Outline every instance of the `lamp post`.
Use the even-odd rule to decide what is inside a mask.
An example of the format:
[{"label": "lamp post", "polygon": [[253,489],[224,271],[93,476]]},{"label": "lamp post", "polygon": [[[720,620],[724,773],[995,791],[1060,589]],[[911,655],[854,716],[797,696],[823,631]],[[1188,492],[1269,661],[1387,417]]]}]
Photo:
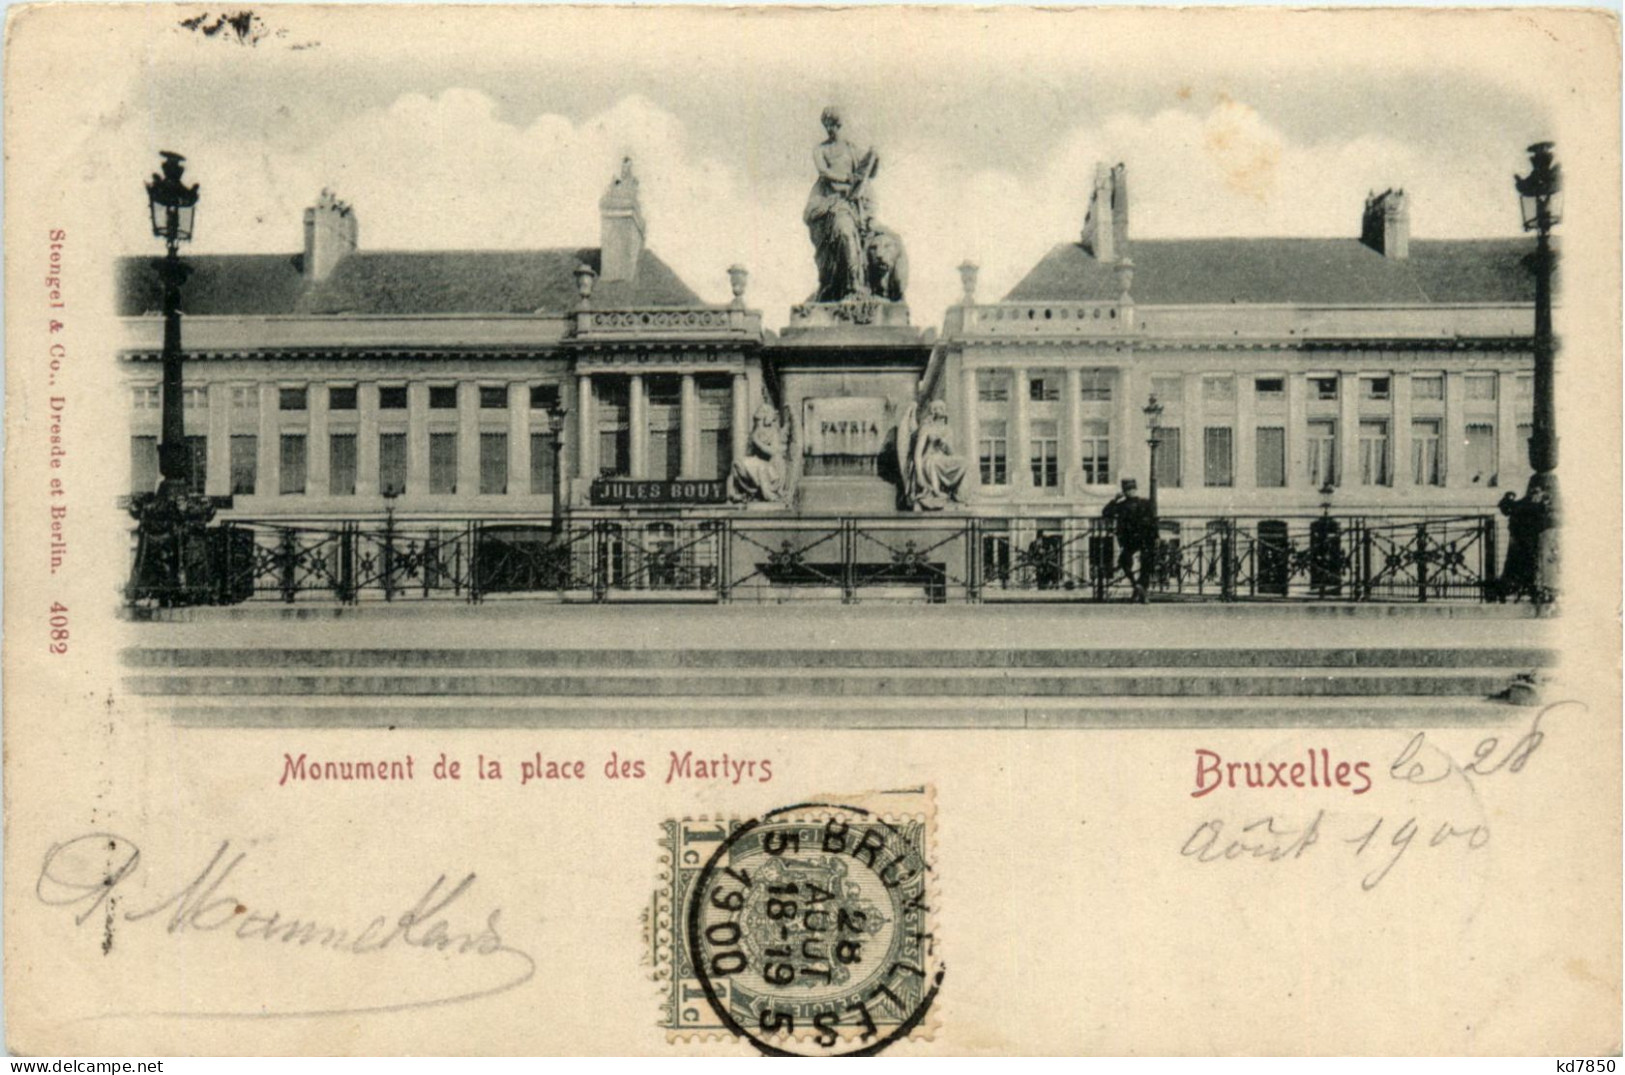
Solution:
[{"label": "lamp post", "polygon": [[207,499],[188,496],[192,465],[185,439],[181,334],[180,291],[192,269],[179,258],[179,245],[192,239],[199,186],[183,182],[184,156],[161,150],[162,166],[146,183],[152,232],[165,243],[166,255],[153,263],[162,283],[163,337],[162,347],[161,426],[158,454],[160,480],[156,493],[142,493],[133,498],[131,511],[138,521],[138,548],[130,595],[134,599],[156,594],[161,604],[184,603],[183,580],[187,590],[206,580],[188,578],[187,568],[198,561],[190,539],[213,515],[213,506]]},{"label": "lamp post", "polygon": [[1161,442],[1161,419],[1163,412],[1163,406],[1152,393],[1144,410],[1148,435],[1147,441],[1150,451],[1150,457],[1148,481],[1148,500],[1153,518],[1158,517],[1158,504],[1157,455]]},{"label": "lamp post", "polygon": [[1527,445],[1532,472],[1525,499],[1545,516],[1539,530],[1535,585],[1536,601],[1544,604],[1555,594],[1558,514],[1556,469],[1558,452],[1555,416],[1554,377],[1556,342],[1552,326],[1552,289],[1555,261],[1550,239],[1552,228],[1561,221],[1561,166],[1555,163],[1552,142],[1539,142],[1527,148],[1532,166],[1529,175],[1513,178],[1520,198],[1523,229],[1537,233],[1537,247],[1529,262],[1535,277],[1534,371],[1532,431]]},{"label": "lamp post", "polygon": [[559,402],[555,401],[553,405],[546,413],[552,440],[553,468],[551,524],[554,541],[557,542],[563,531],[563,487],[562,451],[567,412]]}]

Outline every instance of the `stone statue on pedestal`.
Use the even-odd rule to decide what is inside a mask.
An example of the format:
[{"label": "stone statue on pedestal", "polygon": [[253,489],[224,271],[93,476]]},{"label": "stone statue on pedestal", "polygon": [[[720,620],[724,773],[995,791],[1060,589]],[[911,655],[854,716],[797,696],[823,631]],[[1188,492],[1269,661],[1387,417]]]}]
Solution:
[{"label": "stone statue on pedestal", "polygon": [[734,503],[752,502],[783,503],[789,491],[789,448],[780,415],[770,404],[764,402],[756,411],[745,457],[734,461],[728,480],[728,499]]},{"label": "stone statue on pedestal", "polygon": [[827,138],[813,150],[817,176],[805,206],[804,217],[815,252],[820,284],[811,301],[818,303],[867,302],[875,298],[901,302],[907,279],[906,257],[899,235],[874,220],[874,199],[869,187],[879,168],[879,157],[873,149],[860,150],[841,137],[842,118],[837,108],[829,107],[821,115]]},{"label": "stone statue on pedestal", "polygon": [[918,511],[937,511],[959,501],[959,491],[966,475],[966,464],[953,450],[949,420],[945,403],[939,399],[928,404],[922,418],[913,404],[906,413],[900,428],[899,446],[907,445],[907,456],[902,465],[905,498],[911,509]]}]

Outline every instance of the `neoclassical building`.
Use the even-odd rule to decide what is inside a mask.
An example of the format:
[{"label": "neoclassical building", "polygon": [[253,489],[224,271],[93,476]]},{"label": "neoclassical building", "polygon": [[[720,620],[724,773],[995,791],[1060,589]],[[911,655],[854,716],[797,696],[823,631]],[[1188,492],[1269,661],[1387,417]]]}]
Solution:
[{"label": "neoclassical building", "polygon": [[1160,404],[1156,476],[1165,514],[1262,514],[1317,510],[1329,485],[1337,511],[1377,515],[1492,511],[1504,490],[1521,492],[1530,472],[1525,446],[1531,421],[1533,280],[1522,262],[1533,245],[1523,240],[1412,240],[1405,194],[1392,190],[1370,196],[1348,239],[1130,239],[1125,169],[1100,167],[1082,236],[1052,249],[999,303],[976,302],[974,267],[965,266],[965,299],[947,314],[945,391],[965,445],[975,447],[973,504],[1021,512],[1097,511],[1122,476],[1146,483],[1151,470],[1147,405]]},{"label": "neoclassical building", "polygon": [[[964,293],[937,331],[910,324],[903,239],[853,206],[873,280],[837,302],[807,302],[775,333],[745,303],[747,273],[731,268],[732,304],[707,305],[648,247],[636,176],[626,161],[602,196],[599,247],[515,252],[379,252],[365,249],[356,211],[327,192],[305,213],[303,250],[290,255],[196,256],[184,292],[185,416],[193,492],[217,497],[220,521],[277,527],[287,549],[291,527],[427,525],[426,548],[461,526],[545,527],[556,511],[595,529],[571,554],[599,598],[617,586],[715,587],[726,600],[732,584],[856,586],[898,580],[982,599],[998,588],[1106,590],[1113,562],[1101,511],[1125,476],[1153,485],[1176,557],[1197,550],[1193,577],[1286,590],[1289,575],[1327,590],[1324,540],[1316,567],[1294,559],[1316,514],[1336,513],[1363,544],[1414,574],[1389,585],[1425,591],[1440,535],[1370,537],[1380,521],[1475,518],[1472,580],[1494,574],[1496,501],[1525,484],[1531,418],[1533,293],[1525,240],[1411,240],[1408,201],[1398,189],[1351,201],[1347,239],[1136,239],[1131,235],[1126,169],[1099,167],[1077,239],[1055,246],[1000,302],[979,301],[975,266],[960,266]],[[160,283],[144,258],[118,266],[126,342],[119,357],[132,402],[131,492],[150,492],[157,480],[162,332]],[[326,551],[315,581],[340,588],[338,560]],[[543,537],[510,539],[528,557]],[[537,575],[505,569],[510,589]],[[467,563],[486,556],[471,536]]]}]

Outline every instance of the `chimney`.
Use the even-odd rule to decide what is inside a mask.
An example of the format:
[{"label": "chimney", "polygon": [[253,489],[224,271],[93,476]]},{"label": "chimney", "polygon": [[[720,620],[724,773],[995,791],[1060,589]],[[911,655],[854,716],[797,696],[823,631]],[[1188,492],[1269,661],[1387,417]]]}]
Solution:
[{"label": "chimney", "polygon": [[1096,169],[1095,180],[1081,238],[1082,245],[1099,261],[1111,262],[1128,255],[1129,230],[1128,197],[1125,165],[1121,163],[1112,168],[1101,162]]},{"label": "chimney", "polygon": [[1371,193],[1366,200],[1362,220],[1361,239],[1362,243],[1387,258],[1404,259],[1408,256],[1409,226],[1408,201],[1403,190],[1390,188],[1381,194]]},{"label": "chimney", "polygon": [[604,282],[635,281],[644,245],[646,230],[638,193],[638,181],[633,172],[632,159],[628,157],[623,159],[619,174],[615,176],[600,201],[601,221],[600,279]]},{"label": "chimney", "polygon": [[358,222],[353,210],[348,204],[337,199],[330,189],[324,188],[315,205],[304,211],[304,250],[303,271],[306,280],[312,282],[326,279],[343,259],[358,248]]}]

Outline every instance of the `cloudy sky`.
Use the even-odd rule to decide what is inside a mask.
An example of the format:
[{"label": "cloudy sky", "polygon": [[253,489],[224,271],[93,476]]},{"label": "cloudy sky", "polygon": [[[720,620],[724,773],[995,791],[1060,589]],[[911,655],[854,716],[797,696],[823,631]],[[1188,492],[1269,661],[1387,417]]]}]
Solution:
[{"label": "cloudy sky", "polygon": [[[844,107],[849,136],[880,151],[879,214],[909,245],[915,324],[935,325],[959,289],[954,268],[967,257],[982,264],[982,297],[997,298],[1055,243],[1077,239],[1095,161],[1126,162],[1132,194],[1135,236],[1355,236],[1366,191],[1401,185],[1411,193],[1414,236],[1503,236],[1519,230],[1510,175],[1526,166],[1525,145],[1555,133],[1546,102],[1566,88],[1521,72],[1476,45],[1485,24],[1444,14],[1388,23],[1269,12],[1244,21],[1223,12],[1042,15],[997,11],[762,13],[624,10],[486,15],[463,8],[403,21],[399,11],[338,11],[336,23],[299,10],[271,8],[250,37],[157,25],[134,90],[104,102],[111,168],[142,176],[160,147],[184,152],[205,193],[196,252],[296,251],[302,210],[325,185],[356,206],[365,249],[524,248],[597,244],[597,199],[624,154],[636,160],[652,247],[709,301],[727,299],[726,266],[740,261],[752,270],[750,299],[776,327],[816,282],[801,217],[825,103]],[[138,187],[117,236],[127,252],[149,251]]]}]

